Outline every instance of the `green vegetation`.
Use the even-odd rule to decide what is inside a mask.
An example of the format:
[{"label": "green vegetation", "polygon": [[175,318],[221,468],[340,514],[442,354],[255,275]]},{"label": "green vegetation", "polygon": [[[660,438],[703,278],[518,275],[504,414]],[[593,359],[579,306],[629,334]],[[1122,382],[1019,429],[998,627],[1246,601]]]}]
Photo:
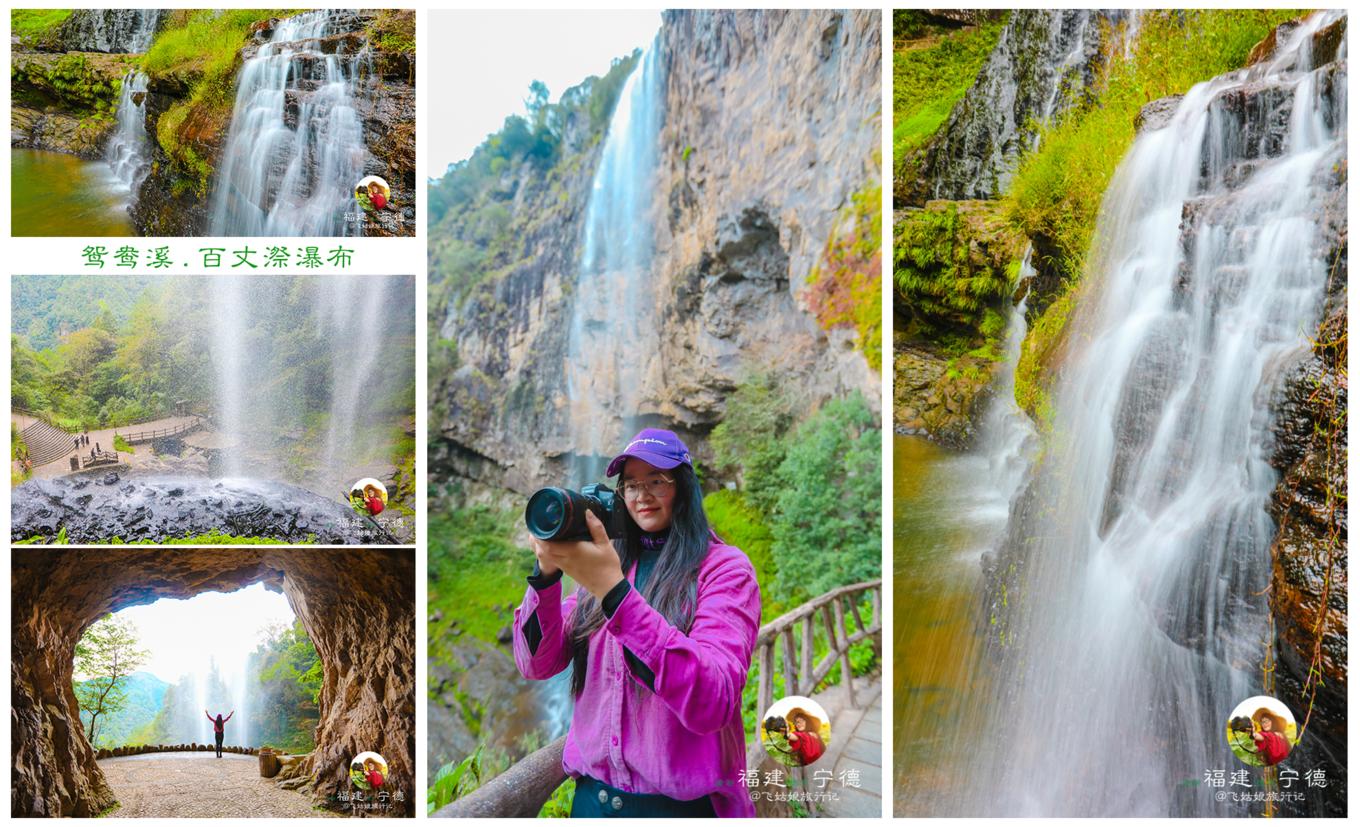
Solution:
[{"label": "green vegetation", "polygon": [[[741,549],[752,562],[758,581],[763,587],[774,582],[776,568],[773,553],[774,538],[762,512],[749,502],[747,494],[741,491],[724,489],[707,494],[704,498],[704,508],[714,532],[727,543]],[[781,615],[785,609],[783,604],[762,594],[761,620],[765,622]]]},{"label": "green vegetation", "polygon": [[155,126],[157,142],[184,178],[174,183],[178,188],[193,188],[200,198],[207,194],[213,169],[201,147],[225,140],[235,96],[235,78],[240,65],[239,51],[248,42],[253,26],[264,20],[296,14],[297,10],[233,9],[174,10],[142,60],[142,68],[152,79],[164,79],[188,89],[188,93],[159,116]]},{"label": "green vegetation", "polygon": [[75,645],[73,666],[75,674],[85,676],[84,680],[73,682],[73,689],[86,730],[86,736],[91,744],[98,744],[103,733],[101,723],[122,711],[128,705],[130,677],[147,658],[149,653],[140,649],[137,629],[128,621],[105,615],[85,630]]},{"label": "green vegetation", "polygon": [[19,38],[25,46],[31,47],[45,44],[50,45],[57,34],[60,27],[70,16],[73,10],[69,9],[11,9],[11,35]]},{"label": "green vegetation", "polygon": [[116,452],[131,453],[135,453],[134,447],[124,439],[122,435],[116,433],[113,440],[113,444]]},{"label": "green vegetation", "polygon": [[1185,93],[1194,84],[1243,66],[1251,48],[1281,22],[1300,16],[1300,10],[1221,10],[1145,11],[1131,60],[1112,60],[1099,78],[1091,102],[1068,113],[1042,133],[1038,151],[1023,157],[1003,204],[1010,225],[1043,245],[1045,269],[1061,274],[1066,282],[1060,296],[1033,325],[1026,341],[1017,375],[1016,400],[1042,423],[1050,422],[1046,386],[1075,301],[1075,293],[1086,268],[1101,200],[1118,165],[1135,138],[1134,119],[1144,104],[1166,96]]},{"label": "green vegetation", "polygon": [[[290,542],[277,538],[240,536],[220,532],[214,529],[208,533],[175,538],[145,539],[126,541],[119,537],[113,537],[95,541],[93,545],[181,545],[196,546],[219,545],[315,545],[317,540],[315,535],[310,534],[302,541]],[[68,543],[64,525],[53,539],[43,534],[16,541],[16,545],[44,544],[63,545]]]},{"label": "green vegetation", "polygon": [[121,89],[121,79],[131,61],[130,56],[78,53],[68,53],[57,56],[48,54],[17,54],[11,62],[11,85],[16,102],[36,108],[56,108],[80,118],[82,129],[97,129],[111,125]]},{"label": "green vegetation", "polygon": [[1023,253],[1023,239],[1007,227],[1002,213],[994,202],[933,202],[925,209],[911,210],[895,228],[894,277],[896,291],[910,322],[908,333],[924,336],[940,345],[944,352],[957,356],[968,354],[996,358],[996,346],[1004,331],[1005,321],[1001,311],[1013,288]]},{"label": "green vegetation", "polygon": [[788,450],[777,474],[783,487],[776,498],[776,509],[770,523],[774,539],[773,554],[777,570],[774,595],[795,605],[840,585],[881,577],[881,432],[864,399],[857,392],[848,398],[832,400],[789,433]]},{"label": "green vegetation", "polygon": [[[520,517],[519,511],[482,505],[472,505],[447,511],[431,507],[428,517],[430,544],[429,567],[429,608],[431,619],[438,614],[457,623],[454,639],[463,634],[496,646],[498,632],[506,626],[524,593],[526,576],[533,570],[533,555],[528,549],[519,547],[513,540]],[[431,629],[431,658],[436,659],[441,642]]]},{"label": "green vegetation", "polygon": [[881,225],[882,186],[875,180],[853,195],[851,205],[843,211],[820,260],[808,277],[809,286],[808,305],[824,329],[847,326],[856,330],[856,345],[865,355],[870,367],[877,372],[882,366],[881,253],[882,240]]},{"label": "green vegetation", "polygon": [[[16,307],[26,307],[22,319],[17,313],[12,323],[34,333],[47,346],[35,349],[17,330],[11,336],[11,404],[46,417],[58,426],[78,431],[127,426],[177,414],[182,401],[201,414],[214,400],[217,375],[213,359],[218,295],[207,277],[115,279],[99,276],[32,277],[16,281]],[[315,298],[303,281],[286,279],[261,281],[252,291],[267,291],[246,323],[246,338],[270,344],[256,355],[265,380],[253,385],[246,407],[262,406],[253,416],[259,440],[277,445],[287,480],[304,482],[321,460],[316,446],[330,427],[334,343],[318,325],[298,323],[313,317]],[[414,438],[407,435],[415,404],[415,377],[393,369],[366,391],[365,426],[354,440],[348,457],[356,464],[390,462],[408,471],[396,490],[398,507],[412,507]],[[391,365],[413,364],[414,338],[397,341],[382,357]],[[405,307],[413,312],[413,284],[403,284]]]},{"label": "green vegetation", "polygon": [[381,9],[365,30],[365,34],[370,44],[381,51],[395,53],[414,53],[416,46],[415,14],[410,10],[392,9]]},{"label": "green vegetation", "polygon": [[299,619],[290,626],[270,629],[248,661],[248,674],[258,674],[258,684],[251,696],[249,732],[256,743],[267,743],[288,752],[299,753],[310,751],[315,745],[314,731],[319,719],[319,696],[323,680],[323,672],[319,655]]},{"label": "green vegetation", "polygon": [[[530,86],[525,115],[509,115],[500,131],[488,137],[468,159],[452,165],[429,188],[430,319],[443,319],[449,303],[459,303],[476,287],[492,280],[519,261],[538,252],[527,249],[528,225],[542,226],[573,208],[567,201],[566,181],[582,173],[581,163],[604,134],[621,88],[635,65],[638,52],[615,60],[604,77],[592,77],[564,92],[558,103],[549,103],[549,89],[537,80]],[[524,181],[527,171],[543,196],[524,218],[511,213],[512,203],[525,197],[511,181]],[[562,142],[567,127],[578,130],[583,121],[590,130],[583,148],[574,152]]]},{"label": "green vegetation", "polygon": [[914,174],[915,154],[944,123],[953,107],[969,88],[998,40],[1006,22],[1004,18],[960,30],[946,30],[923,23],[918,16],[894,11],[893,152],[895,179],[904,180]]}]

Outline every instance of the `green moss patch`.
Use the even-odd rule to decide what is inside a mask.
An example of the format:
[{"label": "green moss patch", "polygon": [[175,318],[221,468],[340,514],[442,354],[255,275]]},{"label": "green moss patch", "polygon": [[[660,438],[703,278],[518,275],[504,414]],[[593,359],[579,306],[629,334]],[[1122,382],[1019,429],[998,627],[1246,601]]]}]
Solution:
[{"label": "green moss patch", "polygon": [[881,184],[874,182],[853,195],[850,205],[843,212],[818,263],[809,276],[808,304],[823,328],[852,327],[856,332],[856,344],[873,370],[878,371],[882,365],[881,258]]}]

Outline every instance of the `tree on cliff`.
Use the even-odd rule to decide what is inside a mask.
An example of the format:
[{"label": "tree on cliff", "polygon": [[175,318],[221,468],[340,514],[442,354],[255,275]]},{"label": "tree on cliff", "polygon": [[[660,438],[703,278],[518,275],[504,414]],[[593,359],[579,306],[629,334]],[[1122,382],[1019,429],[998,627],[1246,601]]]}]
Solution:
[{"label": "tree on cliff", "polygon": [[128,621],[108,615],[95,622],[82,636],[75,647],[74,670],[77,675],[84,675],[87,679],[73,684],[80,711],[88,715],[88,741],[95,744],[100,717],[114,714],[123,708],[127,699],[125,686],[127,678],[147,659],[149,653],[138,648],[138,633],[136,627]]}]

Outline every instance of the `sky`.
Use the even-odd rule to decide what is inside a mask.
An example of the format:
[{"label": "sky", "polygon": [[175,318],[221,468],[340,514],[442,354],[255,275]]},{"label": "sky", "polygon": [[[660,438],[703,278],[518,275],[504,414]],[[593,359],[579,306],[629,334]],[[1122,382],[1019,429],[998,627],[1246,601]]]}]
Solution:
[{"label": "sky", "polygon": [[257,647],[263,628],[280,623],[291,625],[296,618],[284,595],[267,590],[259,583],[231,593],[205,592],[187,600],[162,599],[150,604],[128,608],[115,613],[115,617],[131,621],[137,628],[141,648],[149,651],[151,657],[139,668],[169,683],[176,683],[181,676],[206,665],[208,655],[214,656],[223,671],[229,673],[244,667],[245,657]]},{"label": "sky", "polygon": [[525,113],[524,103],[531,81],[541,80],[548,86],[551,102],[557,102],[564,91],[592,75],[604,75],[613,60],[647,46],[661,26],[659,10],[636,11],[431,11],[428,16],[426,105],[421,115],[429,120],[425,150],[428,175],[438,179],[451,163],[466,159],[488,135],[499,130],[508,115]]}]

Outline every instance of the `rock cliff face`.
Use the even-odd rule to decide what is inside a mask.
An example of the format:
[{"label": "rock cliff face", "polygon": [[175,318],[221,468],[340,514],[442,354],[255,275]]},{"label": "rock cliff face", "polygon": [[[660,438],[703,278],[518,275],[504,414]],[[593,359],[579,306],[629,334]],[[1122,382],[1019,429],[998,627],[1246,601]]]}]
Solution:
[{"label": "rock cliff face", "polygon": [[157,9],[81,9],[73,12],[60,28],[60,40],[66,51],[118,53],[142,53],[148,49],[163,18],[165,11]]},{"label": "rock cliff face", "polygon": [[1103,63],[1110,27],[1125,16],[1120,12],[1077,10],[1015,10],[998,43],[968,94],[955,106],[946,123],[924,151],[912,203],[928,198],[957,200],[997,198],[1006,191],[1020,153],[1035,146],[1039,125],[1082,99]]},{"label": "rock cliff face", "polygon": [[[315,750],[308,755],[301,770],[317,803],[335,807],[334,793],[350,789],[348,762],[358,751],[375,750],[388,759],[392,789],[407,791],[395,814],[410,815],[414,804],[415,661],[414,560],[410,551],[285,549],[190,549],[170,551],[15,550],[12,568],[12,815],[94,817],[116,803],[80,724],[72,683],[74,647],[82,632],[102,615],[162,598],[184,599],[205,591],[228,592],[259,581],[285,594],[318,651],[324,672]],[[372,629],[382,629],[381,643],[375,643]]]},{"label": "rock cliff face", "polygon": [[[1348,649],[1346,470],[1348,406],[1346,369],[1348,248],[1346,197],[1346,165],[1343,159],[1328,170],[1331,194],[1320,225],[1319,241],[1331,266],[1324,316],[1309,357],[1292,368],[1276,405],[1275,445],[1270,464],[1281,474],[1268,508],[1278,530],[1272,548],[1271,608],[1276,630],[1277,694],[1297,715],[1312,708],[1305,740],[1299,747],[1305,766],[1346,766],[1347,657]],[[1319,804],[1299,809],[1296,814],[1344,815],[1344,791]]]},{"label": "rock cliff face", "polygon": [[11,56],[11,145],[66,153],[89,159],[102,158],[106,140],[115,127],[113,110],[118,100],[122,77],[126,74],[131,58],[124,55],[77,52],[62,54],[35,52],[17,52]]},{"label": "rock cliff face", "polygon": [[[633,354],[645,362],[637,412],[641,420],[700,438],[722,417],[725,397],[741,379],[758,370],[777,370],[806,389],[810,403],[859,388],[876,405],[878,381],[846,331],[823,332],[802,299],[807,280],[854,193],[879,184],[881,21],[877,12],[759,12],[681,11],[666,13],[656,47],[664,75],[662,129],[650,214],[637,218],[653,225],[655,250],[645,312],[657,321],[660,352]],[[599,149],[585,148],[572,168],[561,171],[555,189],[536,185],[529,166],[508,174],[503,185],[515,193],[509,205],[522,239],[513,263],[438,320],[443,338],[455,340],[459,366],[452,375],[431,375],[434,429],[428,458],[433,479],[472,478],[521,492],[563,475],[573,457],[569,397],[564,368],[574,301],[611,302],[611,297],[575,293],[584,215]]]}]

